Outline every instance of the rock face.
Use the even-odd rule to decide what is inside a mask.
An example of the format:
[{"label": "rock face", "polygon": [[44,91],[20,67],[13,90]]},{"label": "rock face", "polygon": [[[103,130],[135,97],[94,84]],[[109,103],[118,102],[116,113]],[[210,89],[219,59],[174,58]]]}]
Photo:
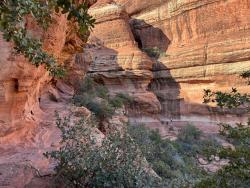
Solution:
[{"label": "rock face", "polygon": [[14,53],[12,44],[5,41],[0,32],[0,131],[0,187],[15,187],[19,188],[26,187],[54,187],[49,176],[53,171],[53,164],[44,157],[43,153],[57,147],[60,140],[60,133],[55,124],[55,111],[58,111],[62,116],[66,116],[71,111],[82,115],[85,113],[84,109],[73,109],[70,102],[74,92],[74,80],[78,80],[85,75],[89,62],[86,55],[83,57],[82,53],[77,53],[77,49],[84,43],[71,31],[73,23],[69,23],[64,15],[54,15],[55,20],[46,33],[41,31],[31,19],[27,17],[27,28],[30,29],[33,35],[42,39],[44,44],[43,48],[49,53],[54,55],[58,60],[59,64],[63,62],[68,68],[69,78],[63,81],[52,78],[46,70],[42,66],[37,68],[30,63],[22,56]]},{"label": "rock face", "polygon": [[[239,78],[238,74],[250,68],[250,0],[112,0],[90,0],[90,4],[95,3],[89,11],[96,19],[96,25],[84,50],[84,54],[77,53],[82,47],[82,42],[74,32],[74,25],[67,22],[66,17],[59,15],[55,16],[55,21],[46,33],[42,32],[31,20],[27,19],[27,27],[32,29],[32,33],[36,36],[44,39],[44,49],[55,56],[59,61],[68,64],[70,74],[66,81],[69,85],[64,81],[52,79],[43,67],[35,68],[22,57],[13,53],[11,43],[5,42],[0,33],[0,179],[0,187],[54,187],[49,176],[52,172],[52,164],[43,157],[43,153],[57,147],[60,135],[54,124],[54,110],[58,111],[63,115],[67,115],[71,111],[78,116],[89,115],[89,111],[83,108],[78,109],[71,106],[69,100],[74,93],[73,86],[77,80],[85,74],[91,61],[88,74],[100,83],[104,84],[114,93],[122,92],[127,93],[134,97],[134,103],[129,107],[130,120],[145,123],[152,127],[158,127],[163,135],[167,135],[169,127],[173,128],[191,123],[208,132],[216,132],[216,124],[221,121],[234,122],[245,121],[246,117],[242,113],[245,109],[229,110],[222,110],[216,107],[202,104],[203,89],[209,88],[213,90],[228,90],[233,86],[244,92],[250,92],[250,90],[245,81]],[[156,56],[152,59],[144,51],[151,52],[153,47],[157,52]]]},{"label": "rock face", "polygon": [[[59,82],[50,76],[43,66],[37,68],[29,63],[23,56],[15,54],[11,43],[6,42],[0,34],[0,47],[1,51],[0,60],[1,67],[0,70],[0,127],[1,129],[0,136],[4,136],[9,134],[22,128],[28,124],[36,121],[44,113],[41,109],[42,101],[42,96],[46,93],[50,93],[54,96],[56,101],[59,98],[57,90],[68,92],[68,90],[60,86]],[[46,33],[40,31],[36,26],[32,20],[27,20],[27,27],[31,30],[34,35],[43,39],[44,48],[48,53],[52,54],[57,58],[59,63],[63,62],[68,68],[69,75],[74,75],[65,80],[69,83],[74,84],[73,79],[80,78],[86,73],[89,62],[87,56],[83,57],[81,54],[77,54],[76,46],[80,43],[80,39],[76,35],[72,35],[69,28],[70,24],[64,15],[59,15],[54,17],[55,20]],[[70,46],[68,45],[68,41],[74,44],[74,49],[70,50]],[[76,45],[73,41],[79,41]],[[74,91],[70,91],[72,95]]]},{"label": "rock face", "polygon": [[[39,105],[39,98],[41,95],[43,88],[47,85],[51,78],[48,74],[43,67],[39,67],[38,69],[34,66],[27,62],[25,58],[14,54],[12,45],[8,43],[0,36],[0,47],[1,51],[0,62],[1,66],[0,73],[0,93],[1,97],[0,108],[0,123],[1,131],[0,136],[3,136],[20,129],[35,120],[35,119],[41,112]],[[50,29],[54,30],[53,34],[46,33],[48,40],[45,40],[44,44],[46,49],[51,53],[58,57],[64,45],[66,37],[64,30],[66,30],[66,18],[62,17],[56,17],[57,23],[58,24],[54,24]],[[35,28],[31,31],[37,35],[41,36],[40,31]],[[31,28],[35,27],[33,23],[29,23],[28,21],[30,29]]]},{"label": "rock face", "polygon": [[[136,93],[137,107],[131,114],[132,119],[148,123],[156,122],[167,125],[184,125],[189,122],[198,126],[207,131],[215,131],[216,124],[220,121],[234,122],[247,120],[242,114],[243,109],[231,110],[222,110],[216,107],[203,105],[203,89],[221,90],[229,91],[232,87],[236,87],[243,92],[249,92],[250,90],[245,81],[239,78],[238,74],[250,68],[250,0],[230,0],[226,1],[220,0],[156,0],[152,1],[144,0],[121,0],[105,1],[99,0],[89,12],[97,19],[96,27],[91,35],[90,43],[96,39],[95,45],[89,45],[88,50],[93,52],[94,60],[89,73],[97,79],[101,80],[105,84],[114,92],[119,91]],[[151,50],[153,47],[159,51],[159,59],[149,59],[141,49]]]},{"label": "rock face", "polygon": [[113,3],[111,4],[106,2],[98,1],[90,10],[90,14],[96,18],[96,24],[94,29],[89,38],[89,42],[84,51],[91,55],[93,60],[89,70],[89,75],[97,81],[106,85],[112,93],[116,93],[120,92],[127,93],[134,97],[135,101],[135,105],[131,106],[130,111],[134,116],[152,116],[159,113],[161,109],[160,104],[157,98],[152,92],[148,91],[148,87],[153,77],[152,70],[153,61],[144,53],[139,49],[132,33],[129,23],[129,19],[128,15],[123,8]]}]

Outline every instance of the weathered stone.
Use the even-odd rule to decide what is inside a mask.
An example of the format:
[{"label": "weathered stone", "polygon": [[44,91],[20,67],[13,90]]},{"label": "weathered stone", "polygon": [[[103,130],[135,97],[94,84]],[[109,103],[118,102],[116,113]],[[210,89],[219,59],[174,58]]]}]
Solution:
[{"label": "weathered stone", "polygon": [[[250,2],[247,0],[184,0],[180,1],[170,0],[157,0],[153,1],[141,0],[121,0],[105,1],[99,0],[94,9],[90,11],[93,15],[97,17],[97,26],[91,35],[99,39],[99,43],[105,46],[115,60],[104,55],[110,54],[101,50],[96,52],[96,61],[92,64],[91,75],[97,78],[103,77],[106,81],[105,84],[109,85],[111,90],[128,91],[138,92],[138,88],[132,87],[126,87],[129,82],[136,86],[140,85],[143,80],[143,88],[148,87],[157,97],[161,104],[161,113],[158,114],[162,122],[171,122],[177,126],[190,122],[202,128],[207,131],[217,131],[216,126],[218,122],[224,121],[232,123],[239,121],[243,122],[247,120],[244,114],[244,109],[231,110],[222,110],[213,106],[208,106],[203,104],[203,90],[208,88],[215,90],[230,91],[231,87],[236,87],[243,92],[249,92],[249,86],[237,75],[250,68],[250,22],[248,18],[250,17]],[[141,76],[139,80],[134,79],[134,75],[129,72],[129,74],[124,73],[125,64],[119,58],[120,52],[129,51],[131,54],[136,51],[143,49],[149,49],[154,48],[159,49],[160,57],[153,67],[141,69]],[[128,57],[126,64],[138,65]],[[151,70],[154,77],[148,85],[148,81],[151,77],[145,75],[150,75]],[[145,115],[142,110],[136,114]],[[130,22],[131,30],[127,26],[127,22]],[[130,66],[130,70],[134,70],[138,69]],[[132,30],[134,37],[130,35]],[[130,16],[129,20],[126,13]],[[157,109],[154,114],[158,113]]]},{"label": "weathered stone", "polygon": [[[96,19],[96,24],[89,38],[88,44],[85,49],[85,52],[92,54],[93,63],[90,66],[89,75],[99,82],[106,85],[112,93],[116,93],[120,92],[127,93],[134,97],[134,105],[130,106],[129,113],[134,116],[140,116],[142,115],[151,116],[160,112],[160,103],[153,93],[147,91],[147,88],[153,76],[151,69],[152,69],[153,61],[144,53],[139,49],[130,28],[128,15],[122,7],[110,1],[98,1],[89,11]],[[155,119],[155,121],[159,121]]]},{"label": "weathered stone", "polygon": [[[41,174],[53,174],[53,168],[55,164],[44,157],[43,153],[58,148],[60,139],[60,132],[55,125],[55,111],[57,111],[63,116],[69,115],[70,109],[70,100],[74,92],[73,87],[65,85],[65,81],[53,79],[44,68],[44,66],[36,67],[30,63],[22,56],[14,53],[13,44],[5,41],[0,32],[0,146],[0,187],[31,187],[42,183],[44,187],[53,186],[50,180],[40,178],[34,170],[35,167]],[[67,51],[67,42],[72,36],[68,36],[67,29],[72,24],[67,21],[66,16],[58,14],[54,16],[55,22],[52,23],[46,32],[42,32],[36,25],[32,19],[27,18],[27,28],[31,31],[34,36],[43,40],[43,49],[56,57],[59,63],[64,63],[69,69],[68,76],[73,75],[75,79],[79,79],[85,75],[89,62],[86,58],[82,59],[78,51]]]},{"label": "weathered stone", "polygon": [[[67,117],[72,110],[78,118],[90,114],[85,108],[72,109],[70,99],[74,93],[74,89],[89,68],[89,75],[98,82],[106,85],[110,90],[112,94],[120,92],[127,93],[134,98],[134,102],[128,110],[131,122],[146,123],[149,127],[159,129],[163,136],[171,139],[170,128],[174,132],[188,123],[192,123],[207,132],[217,132],[217,122],[228,122],[232,123],[246,121],[245,109],[241,108],[235,110],[223,109],[203,104],[203,89],[228,91],[234,86],[240,91],[249,93],[249,87],[243,79],[239,78],[238,74],[250,68],[250,4],[249,0],[116,0],[92,0],[88,2],[92,7],[89,12],[96,18],[96,25],[89,38],[83,54],[80,53],[84,43],[75,32],[76,25],[68,22],[65,16],[59,15],[54,16],[55,21],[45,33],[38,27],[31,18],[27,18],[27,26],[35,37],[44,40],[44,49],[55,56],[60,63],[64,63],[68,68],[68,76],[65,81],[52,79],[42,66],[37,68],[28,63],[25,58],[12,52],[13,45],[7,42],[0,36],[0,162],[0,186],[17,187],[55,187],[50,182],[50,178],[42,178],[35,176],[38,172],[44,175],[53,174],[54,164],[44,158],[43,153],[59,147],[60,133],[54,124],[56,111]],[[107,126],[111,124],[119,125],[128,120],[122,115],[112,118]],[[143,50],[156,48],[159,52],[157,60],[148,56]],[[211,171],[215,171],[227,162],[216,161],[211,165],[204,167]],[[100,139],[105,136],[96,128],[96,134]]]}]

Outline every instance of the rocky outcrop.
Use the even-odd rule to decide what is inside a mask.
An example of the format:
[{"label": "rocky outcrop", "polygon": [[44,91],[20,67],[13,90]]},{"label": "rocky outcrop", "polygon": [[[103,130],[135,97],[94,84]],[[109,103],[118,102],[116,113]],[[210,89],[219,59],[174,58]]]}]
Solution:
[{"label": "rocky outcrop", "polygon": [[[103,48],[97,47],[93,53],[95,55],[90,74],[103,81],[112,91],[130,91],[134,93],[149,93],[148,100],[140,100],[141,108],[137,105],[137,114],[131,113],[132,117],[136,116],[138,121],[151,122],[152,118],[166,126],[170,124],[176,126],[191,123],[199,126],[208,131],[215,131],[216,124],[221,121],[234,122],[247,120],[242,113],[245,109],[229,110],[222,110],[215,107],[202,104],[203,98],[203,89],[229,91],[232,86],[243,92],[249,92],[249,88],[244,80],[238,77],[239,74],[250,67],[250,24],[249,20],[250,14],[250,2],[246,0],[184,0],[180,1],[170,0],[157,0],[153,1],[141,0],[121,0],[105,1],[99,0],[90,11],[97,19],[97,24],[91,36],[96,37]],[[159,53],[159,59],[150,59],[142,53],[142,49],[149,50],[153,48],[157,49]],[[156,104],[155,95],[161,104],[159,108]],[[144,57],[137,60],[133,57]],[[148,101],[148,105],[144,105],[144,101]],[[89,50],[94,50],[90,45]],[[154,103],[150,102],[153,98]]]},{"label": "rocky outcrop", "polygon": [[96,19],[95,27],[89,38],[88,44],[85,49],[86,53],[91,54],[93,61],[90,67],[88,74],[98,82],[106,85],[112,93],[116,93],[120,92],[127,93],[135,98],[135,104],[131,106],[129,110],[131,115],[135,116],[153,116],[159,113],[161,108],[158,100],[154,94],[148,90],[148,86],[153,77],[152,70],[153,61],[144,53],[139,49],[130,28],[128,15],[122,7],[116,4],[105,1],[98,1],[89,11]]},{"label": "rocky outcrop", "polygon": [[30,63],[22,56],[15,53],[12,44],[5,41],[0,32],[0,116],[0,187],[54,187],[51,181],[50,175],[53,174],[53,164],[43,156],[44,152],[49,151],[58,147],[60,139],[60,132],[55,125],[55,111],[59,112],[61,116],[66,116],[72,111],[75,115],[84,114],[88,115],[89,112],[83,109],[77,109],[71,105],[71,99],[74,93],[74,88],[75,80],[79,80],[85,75],[88,66],[90,62],[87,57],[78,52],[83,43],[76,34],[71,31],[73,24],[68,22],[65,15],[54,15],[54,21],[46,32],[41,31],[36,25],[32,19],[27,18],[26,23],[33,36],[41,38],[43,42],[43,48],[49,53],[54,55],[59,63],[63,63],[68,69],[68,79],[62,80],[52,78],[42,65],[37,68]]},{"label": "rocky outcrop", "polygon": [[[61,86],[61,81],[52,78],[42,65],[38,68],[32,65],[21,55],[15,54],[12,44],[5,41],[0,34],[0,44],[1,52],[0,61],[1,65],[0,72],[0,101],[1,99],[0,108],[0,125],[1,129],[0,136],[4,136],[15,131],[22,129],[28,124],[32,124],[44,113],[41,109],[42,101],[42,97],[46,92],[59,98],[57,90],[61,92],[68,92],[72,95],[74,91],[69,91],[64,87]],[[69,75],[64,82],[68,82],[69,84],[74,85],[74,80],[78,80],[83,77],[87,70],[87,68],[90,62],[87,57],[77,53],[77,48],[80,48],[83,42],[70,32],[71,23],[68,22],[65,16],[61,15],[55,15],[53,24],[50,27],[47,32],[43,32],[38,28],[36,26],[33,21],[28,18],[27,21],[27,28],[30,29],[34,36],[38,37],[43,39],[43,47],[48,53],[53,54],[58,61],[58,63],[63,63],[67,67],[67,74]]]}]

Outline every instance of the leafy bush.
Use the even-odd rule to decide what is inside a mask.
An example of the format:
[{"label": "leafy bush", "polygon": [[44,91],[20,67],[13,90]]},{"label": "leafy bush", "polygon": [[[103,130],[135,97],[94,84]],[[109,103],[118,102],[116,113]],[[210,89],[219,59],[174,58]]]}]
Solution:
[{"label": "leafy bush", "polygon": [[217,151],[221,148],[221,146],[214,138],[208,137],[204,137],[201,131],[195,127],[191,125],[188,125],[181,129],[181,130],[176,141],[177,145],[178,143],[178,148],[179,152],[191,157],[196,157],[196,156],[201,154],[209,160],[211,155],[215,155]]},{"label": "leafy bush", "polygon": [[[56,167],[57,176],[69,186],[80,187],[133,187],[137,188],[146,187],[191,187],[209,175],[198,164],[196,158],[196,154],[202,154],[202,148],[206,142],[210,142],[210,140],[201,140],[202,135],[198,130],[191,126],[184,128],[181,132],[186,135],[175,141],[163,140],[158,131],[151,130],[141,125],[128,125],[124,133],[116,132],[107,135],[103,140],[101,144],[92,128],[97,127],[98,123],[93,119],[84,119],[73,124],[69,118],[62,119],[57,117],[57,125],[60,129],[62,133],[62,145],[59,150],[46,153],[46,156],[56,160],[58,163]],[[191,145],[191,143],[197,146],[189,148],[191,155],[184,150],[182,145]],[[156,172],[156,176],[150,169],[152,168]]]},{"label": "leafy bush", "polygon": [[236,88],[232,88],[232,91],[228,93],[226,92],[216,91],[218,92],[212,92],[210,89],[204,90],[204,103],[214,102],[220,107],[226,107],[232,109],[232,108],[236,108],[242,106],[243,106],[249,109],[250,101],[250,94],[247,93],[243,94],[239,93]]},{"label": "leafy bush", "polygon": [[89,93],[94,93],[95,91],[96,84],[93,79],[89,78],[91,77],[86,76],[83,81],[83,83],[79,83],[79,87],[76,92],[78,94],[87,93],[91,94]]},{"label": "leafy bush", "polygon": [[178,139],[176,141],[164,140],[161,137],[158,131],[150,130],[146,128],[142,125],[128,125],[128,131],[131,136],[138,145],[147,160],[152,166],[154,170],[159,176],[163,178],[163,183],[162,187],[189,187],[193,186],[202,179],[209,175],[199,166],[196,158],[198,154],[203,156],[204,150],[208,144],[210,146],[210,150],[212,149],[216,150],[219,146],[214,140],[210,139],[201,139],[202,134],[199,130],[194,127],[189,125],[183,129],[182,129]]},{"label": "leafy bush", "polygon": [[114,115],[114,110],[110,104],[109,104],[105,101],[103,101],[99,103],[92,101],[86,106],[91,112],[93,112],[94,113],[96,117],[100,120],[104,120],[103,119],[112,117],[113,113]]},{"label": "leafy bush", "polygon": [[123,93],[119,93],[117,94],[112,98],[109,99],[109,101],[110,105],[111,105],[115,108],[122,108],[124,104],[125,105],[128,105],[132,103],[133,101],[132,97],[131,97],[128,95]]},{"label": "leafy bush", "polygon": [[96,121],[89,119],[84,119],[70,126],[70,119],[66,117],[63,121],[61,118],[57,118],[57,125],[60,129],[62,133],[62,145],[59,150],[46,153],[46,156],[56,160],[58,163],[55,169],[58,177],[60,177],[67,185],[67,187],[84,187],[88,188],[95,187],[128,187],[126,188],[135,187],[152,187],[158,183],[160,179],[150,173],[149,168],[145,165],[145,161],[138,147],[127,133],[120,134],[119,132],[113,133],[104,138],[101,145],[98,142],[98,138],[94,136],[92,128],[96,125]]},{"label": "leafy bush", "polygon": [[220,124],[221,128],[221,135],[225,136],[225,137],[229,143],[233,144],[234,148],[223,148],[217,151],[216,155],[217,154],[220,158],[229,160],[229,164],[225,166],[217,172],[211,177],[207,178],[196,185],[197,188],[204,188],[208,187],[223,188],[236,187],[245,188],[249,187],[250,183],[250,125],[250,119],[246,125],[238,124],[237,128],[226,124]]},{"label": "leafy bush", "polygon": [[195,127],[191,125],[189,125],[185,126],[185,127],[181,129],[180,133],[178,135],[178,140],[186,142],[191,142],[197,140],[199,140],[201,136],[202,132],[198,129]]}]

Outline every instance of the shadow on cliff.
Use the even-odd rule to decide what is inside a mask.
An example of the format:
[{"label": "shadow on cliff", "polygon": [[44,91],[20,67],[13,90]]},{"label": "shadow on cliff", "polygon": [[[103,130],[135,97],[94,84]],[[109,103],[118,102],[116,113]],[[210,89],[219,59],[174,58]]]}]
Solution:
[{"label": "shadow on cliff", "polygon": [[[234,115],[239,118],[242,114],[246,113],[244,109],[223,109],[203,104],[194,103],[185,101],[180,95],[180,83],[171,75],[171,71],[166,65],[166,63],[161,62],[162,57],[166,57],[169,45],[172,44],[170,40],[161,29],[162,25],[159,24],[159,28],[151,25],[147,23],[143,20],[135,19],[131,19],[130,24],[134,37],[140,49],[145,52],[151,57],[154,62],[152,69],[153,74],[153,78],[148,86],[149,91],[153,91],[161,103],[162,110],[161,115],[162,124],[172,120],[180,120],[181,116],[185,117],[190,115],[194,117],[208,116],[211,121],[217,121],[220,119],[227,118],[227,113],[229,116]],[[186,82],[192,84],[192,80]],[[203,83],[204,81],[201,80],[197,82]],[[200,92],[203,93],[203,88],[201,88]]]},{"label": "shadow on cliff", "polygon": [[[170,72],[164,64],[156,60],[155,59],[155,63],[154,63],[152,68],[153,74],[153,78],[148,86],[149,91],[152,91],[157,97],[161,104],[162,109],[161,114],[164,118],[163,119],[173,120],[174,119],[180,119],[181,115],[181,105],[180,90],[180,86],[178,82],[172,77]],[[162,124],[165,120],[161,120],[163,121]]]},{"label": "shadow on cliff", "polygon": [[[165,56],[169,46],[171,43],[170,39],[165,35],[161,29],[151,25],[147,23],[143,20],[135,19],[130,20],[130,25],[132,29],[132,32],[137,43],[138,43],[138,47],[149,55],[154,63],[152,69],[153,74],[153,78],[148,86],[148,90],[154,93],[157,97],[161,104],[162,109],[161,114],[163,118],[161,119],[166,119],[166,121],[174,119],[180,119],[181,113],[181,105],[180,90],[180,86],[178,82],[173,78],[170,71],[166,65],[159,61],[159,57]],[[164,120],[161,122],[164,123]]]},{"label": "shadow on cliff", "polygon": [[135,39],[138,44],[138,47],[143,50],[144,49],[149,49],[156,48],[161,52],[166,52],[168,48],[171,43],[170,39],[165,35],[161,29],[151,25],[147,23],[143,20],[137,19],[131,19],[130,24],[131,29]]},{"label": "shadow on cliff", "polygon": [[[180,82],[175,79],[171,74],[172,71],[166,65],[165,61],[161,63],[162,56],[167,56],[166,53],[171,42],[169,38],[164,34],[159,25],[159,28],[146,23],[142,20],[137,20],[133,19],[130,23],[131,28],[134,38],[138,45],[138,48],[143,52],[148,53],[154,63],[152,67],[153,78],[147,87],[147,90],[154,93],[157,97],[161,104],[161,108],[160,119],[163,124],[167,124],[171,121],[186,123],[190,121],[193,122],[199,122],[203,123],[208,121],[216,124],[216,123],[221,117],[226,118],[227,111],[199,103],[193,103],[189,101],[184,101],[180,94],[180,88],[181,90]],[[145,77],[136,75],[131,69],[125,70],[123,68],[126,63],[131,63],[131,58],[121,57],[125,55],[111,48],[105,46],[103,41],[94,37],[90,37],[94,40],[87,46],[87,51],[91,51],[92,57],[94,62],[90,67],[88,74],[92,76],[99,83],[107,86],[111,91],[120,92],[127,91],[131,93],[131,84],[135,93],[139,91],[145,81]],[[140,111],[149,111],[150,106],[142,106],[142,108],[138,102],[133,105],[133,116],[139,117],[145,115],[140,113]],[[182,81],[183,87],[192,87],[192,85],[202,83],[202,80],[185,80],[187,81]],[[110,43],[111,44],[119,48],[119,41],[116,42],[113,38]],[[159,112],[151,112],[155,109],[151,109],[149,116]],[[131,56],[129,49],[123,50]],[[152,48],[153,50],[153,55],[149,53]],[[201,93],[203,88],[199,88]],[[239,112],[230,114],[240,114]],[[123,59],[122,62],[117,62]]]},{"label": "shadow on cliff", "polygon": [[[180,119],[181,113],[181,108],[180,89],[179,83],[172,77],[170,71],[163,63],[159,62],[158,58],[166,53],[167,49],[170,44],[169,38],[163,33],[161,29],[157,28],[145,23],[145,21],[141,20],[134,20],[130,23],[132,30],[132,32],[137,43],[139,48],[143,52],[147,53],[148,55],[154,63],[152,69],[154,77],[149,84],[147,90],[153,92],[157,97],[161,104],[161,109],[162,123],[170,121],[174,119]],[[99,83],[106,85],[112,83],[113,87],[115,85],[121,88],[122,87],[126,92],[126,86],[123,87],[124,83],[133,81],[135,83],[143,83],[143,78],[138,77],[131,71],[127,72],[119,65],[117,61],[119,57],[117,56],[122,56],[116,50],[109,48],[105,47],[101,40],[97,38],[91,38],[88,48],[94,50],[94,63],[90,66],[89,75],[93,77]],[[114,76],[119,71],[123,72],[124,74],[118,77]],[[136,108],[135,111],[140,111],[138,105],[132,105]],[[154,51],[150,55],[151,49],[156,51]],[[134,88],[139,90],[141,88]],[[142,25],[143,29],[140,29]],[[135,87],[141,87],[135,85]]]}]

